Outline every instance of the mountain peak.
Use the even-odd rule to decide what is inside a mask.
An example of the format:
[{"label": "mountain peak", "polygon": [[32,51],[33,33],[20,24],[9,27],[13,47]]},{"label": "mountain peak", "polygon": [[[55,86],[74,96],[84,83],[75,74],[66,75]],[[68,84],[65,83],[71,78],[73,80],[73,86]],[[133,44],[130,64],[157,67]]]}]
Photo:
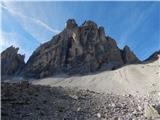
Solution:
[{"label": "mountain peak", "polygon": [[65,29],[70,29],[74,28],[78,26],[75,20],[73,19],[68,19],[65,24]]},{"label": "mountain peak", "polygon": [[92,73],[97,71],[110,70],[116,69],[126,64],[136,63],[140,63],[140,61],[139,60],[129,48],[128,46],[124,47],[124,49],[123,50],[119,49],[117,45],[115,40],[110,37],[105,35],[105,32],[104,27],[100,26],[99,29],[96,23],[90,20],[86,21],[80,26],[79,27],[74,19],[68,19],[65,25],[65,30],[55,36],[49,41],[43,44],[33,52],[26,64],[24,68],[21,72],[21,76],[22,75],[29,77],[40,78],[46,77],[57,74],[85,74]]},{"label": "mountain peak", "polygon": [[9,47],[1,53],[1,65],[2,75],[14,75],[18,73],[16,72],[20,72],[20,71],[24,66],[25,65],[24,58],[26,56],[18,54],[18,52],[19,48],[18,48],[11,46]]},{"label": "mountain peak", "polygon": [[145,60],[143,61],[146,62],[151,62],[159,59],[160,57],[160,50],[159,50],[157,51],[156,51]]},{"label": "mountain peak", "polygon": [[97,24],[93,21],[89,20],[86,20],[82,25],[82,26],[91,27],[97,28]]},{"label": "mountain peak", "polygon": [[127,64],[140,63],[141,62],[136,56],[130,49],[127,45],[125,45],[122,52],[122,56],[125,64]]},{"label": "mountain peak", "polygon": [[125,45],[123,49],[124,50],[128,50],[126,51],[130,50],[129,46],[127,45]]}]

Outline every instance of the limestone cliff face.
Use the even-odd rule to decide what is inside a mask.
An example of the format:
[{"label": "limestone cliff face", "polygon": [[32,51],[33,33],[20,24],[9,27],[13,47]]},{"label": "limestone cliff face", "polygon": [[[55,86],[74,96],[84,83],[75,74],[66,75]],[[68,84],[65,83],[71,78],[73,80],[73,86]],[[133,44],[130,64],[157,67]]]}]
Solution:
[{"label": "limestone cliff face", "polygon": [[80,26],[77,25],[74,19],[70,19],[66,22],[64,30],[62,32],[55,36],[49,41],[43,44],[35,50],[29,59],[22,72],[22,74],[28,77],[42,78],[56,74],[62,73],[71,74],[85,74],[93,72],[100,70],[110,70],[115,69],[125,64],[126,63],[137,63],[138,59],[128,48],[128,47],[123,49],[125,50],[120,50],[117,46],[116,42],[110,37],[105,35],[105,32],[103,27],[99,27],[92,21],[86,21]]},{"label": "limestone cliff face", "polygon": [[25,64],[24,59],[24,55],[22,55],[18,54],[18,52],[19,48],[16,48],[12,46],[6,49],[6,50],[1,53],[1,73],[2,77],[4,75],[10,75],[10,76],[18,74],[24,66]]}]

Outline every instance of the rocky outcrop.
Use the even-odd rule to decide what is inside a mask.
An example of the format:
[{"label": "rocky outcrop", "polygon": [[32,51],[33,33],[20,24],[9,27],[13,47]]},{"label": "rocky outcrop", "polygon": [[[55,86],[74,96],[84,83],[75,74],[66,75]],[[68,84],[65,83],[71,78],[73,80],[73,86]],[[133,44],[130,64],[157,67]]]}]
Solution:
[{"label": "rocky outcrop", "polygon": [[140,63],[140,61],[136,56],[130,49],[128,46],[125,46],[122,52],[122,57],[125,64],[131,64],[136,63]]},{"label": "rocky outcrop", "polygon": [[62,32],[55,36],[49,41],[43,44],[35,50],[29,59],[23,71],[22,70],[22,74],[26,76],[31,77],[41,78],[56,74],[62,73],[71,74],[85,74],[93,72],[100,70],[110,70],[115,69],[121,66],[125,63],[137,63],[138,60],[132,52],[126,48],[124,48],[123,52],[118,48],[116,42],[111,37],[107,36],[105,36],[105,32],[103,27],[99,27],[92,21],[86,21],[80,26],[77,25],[74,19],[70,19],[65,23],[65,28]]},{"label": "rocky outcrop", "polygon": [[74,19],[69,19],[65,24],[65,29],[71,29],[77,27],[77,24]]},{"label": "rocky outcrop", "polygon": [[23,55],[18,54],[18,52],[19,48],[16,48],[12,46],[6,49],[6,50],[1,53],[1,75],[4,76],[2,75],[11,76],[19,73],[22,68],[23,68],[25,64],[24,59],[25,56]]},{"label": "rocky outcrop", "polygon": [[160,57],[160,50],[159,50],[155,52],[145,60],[143,61],[146,62],[152,62],[159,59]]}]

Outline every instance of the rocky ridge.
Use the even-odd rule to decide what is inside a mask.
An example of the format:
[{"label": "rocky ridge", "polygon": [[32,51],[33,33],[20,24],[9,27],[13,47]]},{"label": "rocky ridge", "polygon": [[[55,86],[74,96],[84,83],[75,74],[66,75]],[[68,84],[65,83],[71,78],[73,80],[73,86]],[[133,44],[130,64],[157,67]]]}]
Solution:
[{"label": "rocky ridge", "polygon": [[57,74],[65,73],[66,74],[86,74],[98,71],[107,70],[111,70],[116,69],[124,65],[125,64],[131,64],[140,63],[140,61],[129,48],[128,46],[125,46],[123,50],[122,50],[118,48],[115,40],[110,37],[105,35],[105,32],[103,27],[98,27],[97,24],[92,21],[85,21],[82,25],[78,26],[74,19],[70,19],[66,22],[64,30],[62,32],[55,36],[49,41],[43,44],[35,50],[29,59],[24,68],[21,74],[27,77],[42,78]]},{"label": "rocky ridge", "polygon": [[145,62],[152,62],[159,59],[157,58],[160,58],[160,50],[153,53],[153,54],[149,56],[146,60],[143,61]]},{"label": "rocky ridge", "polygon": [[23,68],[25,64],[24,59],[25,56],[23,55],[18,54],[18,52],[19,48],[16,48],[12,46],[10,46],[10,47],[6,49],[6,50],[1,53],[1,75],[4,76],[9,76],[7,75],[11,76],[19,74]]}]

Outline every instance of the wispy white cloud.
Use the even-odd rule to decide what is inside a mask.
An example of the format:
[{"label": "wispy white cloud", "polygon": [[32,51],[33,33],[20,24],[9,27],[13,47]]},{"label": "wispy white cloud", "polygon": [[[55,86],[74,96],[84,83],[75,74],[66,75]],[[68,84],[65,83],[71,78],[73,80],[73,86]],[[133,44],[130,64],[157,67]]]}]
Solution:
[{"label": "wispy white cloud", "polygon": [[60,32],[60,30],[52,28],[49,26],[44,22],[38,19],[34,18],[32,18],[21,13],[17,11],[15,11],[11,8],[10,8],[5,5],[6,3],[2,4],[0,4],[1,7],[8,11],[13,15],[17,17],[19,17],[24,20],[25,19],[30,21],[45,28],[46,29],[56,34]]},{"label": "wispy white cloud", "polygon": [[[136,14],[136,16],[137,20],[135,21],[136,20],[132,18],[132,14],[128,15],[130,16],[125,16],[129,18],[127,19],[130,19],[130,24],[129,24],[127,29],[125,29],[120,38],[121,42],[120,45],[121,47],[125,45],[126,45],[126,41],[127,43],[130,38],[128,38],[132,36],[130,35],[133,35],[135,32],[136,31],[139,29],[139,26],[140,28],[142,23],[143,25],[144,21],[145,23],[148,17],[148,14],[154,10],[154,4],[153,4],[151,5],[147,8],[144,10],[140,12],[138,13],[140,14]],[[132,43],[134,42],[133,40]],[[133,17],[135,17],[134,15]]]},{"label": "wispy white cloud", "polygon": [[0,51],[1,51],[8,47],[12,45],[18,47],[19,46],[19,42],[17,40],[17,36],[15,32],[1,32],[0,41],[1,45],[0,43],[1,46]]},{"label": "wispy white cloud", "polygon": [[[27,34],[33,37],[34,39],[34,41],[29,40],[26,36],[20,34],[20,31],[14,31],[14,29],[9,32],[3,31],[1,29],[0,42],[0,52],[1,52],[8,47],[12,45],[20,48],[19,53],[25,54],[25,61],[27,60],[35,48],[38,47],[37,45],[46,41],[48,40],[54,35],[60,32],[58,29],[55,29],[49,26],[48,24],[41,20],[36,18],[36,15],[34,18],[32,15],[32,17],[25,15],[26,11],[20,11],[23,10],[23,6],[24,5],[20,6],[21,10],[16,9],[17,7],[17,5],[12,3],[15,3],[13,2],[1,2],[0,4],[1,12],[2,14],[4,9],[5,10],[9,12],[20,25],[25,32]],[[32,46],[32,48],[31,49],[27,49],[31,47],[28,46]],[[33,11],[35,15],[38,14]],[[6,21],[1,21],[2,23]],[[3,15],[5,15],[4,13]],[[35,41],[36,39],[36,43]],[[43,19],[43,16],[42,17]]]},{"label": "wispy white cloud", "polygon": [[5,31],[1,32],[0,41],[0,52],[1,52],[7,48],[12,45],[15,47],[21,48],[19,49],[19,53],[24,54],[25,54],[25,61],[27,61],[27,60],[31,54],[31,51],[29,50],[25,47],[23,46],[22,48],[22,44],[26,44],[24,43],[23,43],[19,40],[22,39],[26,40],[25,36],[18,35],[18,33],[12,31],[10,32],[3,32]]}]

